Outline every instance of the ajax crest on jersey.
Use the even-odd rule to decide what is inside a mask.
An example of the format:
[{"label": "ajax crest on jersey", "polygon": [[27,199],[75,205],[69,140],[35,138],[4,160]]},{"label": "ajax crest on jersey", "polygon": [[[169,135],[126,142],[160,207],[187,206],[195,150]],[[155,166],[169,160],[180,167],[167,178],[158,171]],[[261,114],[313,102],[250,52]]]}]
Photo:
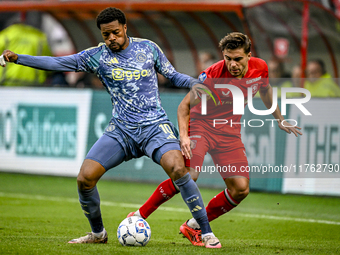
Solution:
[{"label": "ajax crest on jersey", "polygon": [[146,246],[149,241],[151,237],[151,230],[149,225],[143,218],[136,216],[132,216],[123,220],[120,224],[117,230],[117,237],[119,242],[124,246]]}]

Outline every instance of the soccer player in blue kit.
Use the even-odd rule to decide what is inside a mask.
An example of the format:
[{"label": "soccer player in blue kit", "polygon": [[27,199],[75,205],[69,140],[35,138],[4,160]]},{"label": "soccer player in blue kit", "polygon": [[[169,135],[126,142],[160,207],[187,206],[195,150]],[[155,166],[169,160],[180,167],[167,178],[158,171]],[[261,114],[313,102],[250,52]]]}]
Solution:
[{"label": "soccer player in blue kit", "polygon": [[161,166],[178,187],[187,206],[201,227],[203,240],[207,248],[220,248],[221,244],[212,232],[199,189],[186,170],[179,143],[173,126],[162,107],[158,89],[157,72],[169,79],[175,86],[190,88],[197,91],[199,87],[199,81],[188,76],[177,72],[157,45],[150,40],[128,37],[127,32],[126,17],[121,10],[110,7],[100,12],[96,19],[97,26],[101,31],[102,36],[105,42],[76,54],[62,57],[33,56],[17,54],[8,50],[3,51],[4,60],[10,62],[44,70],[67,72],[71,71],[95,73],[99,78],[110,95],[113,107],[111,120],[104,133],[93,146],[88,153],[82,165],[77,178],[79,200],[85,215],[89,221],[92,231],[85,236],[69,241],[69,243],[106,243],[108,238],[103,224],[100,207],[100,199],[96,184],[104,173],[125,161],[145,155]]}]

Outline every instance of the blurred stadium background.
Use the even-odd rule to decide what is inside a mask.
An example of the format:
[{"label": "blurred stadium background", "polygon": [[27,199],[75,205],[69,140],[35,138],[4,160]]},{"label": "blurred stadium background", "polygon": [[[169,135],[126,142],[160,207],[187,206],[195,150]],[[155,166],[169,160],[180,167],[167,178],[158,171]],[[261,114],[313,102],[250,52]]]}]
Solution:
[{"label": "blurred stadium background", "polygon": [[[195,77],[200,73],[203,65],[202,61],[203,53],[208,53],[213,56],[211,61],[216,61],[222,58],[217,46],[220,39],[229,32],[240,31],[248,35],[253,41],[252,55],[268,60],[275,58],[284,63],[286,71],[290,73],[296,64],[305,70],[308,59],[321,58],[325,63],[328,71],[338,84],[340,59],[340,38],[339,1],[317,1],[295,0],[260,1],[256,0],[230,1],[196,1],[192,0],[184,1],[91,1],[41,0],[39,1],[0,1],[0,30],[4,29],[14,22],[24,22],[40,29],[47,35],[53,55],[60,56],[75,53],[98,44],[102,39],[100,33],[95,24],[95,18],[99,11],[109,6],[120,8],[126,13],[128,21],[128,35],[150,39],[159,44],[177,70]],[[86,84],[81,87],[73,86],[75,80],[79,79],[79,74],[66,74],[66,79],[70,85],[64,88],[47,84],[31,87],[22,87],[0,86],[0,171],[20,173],[67,176],[76,176],[87,151],[101,135],[111,116],[111,105],[109,97],[105,91],[99,89],[93,84]],[[313,98],[306,106],[312,112],[312,117],[304,116],[299,110],[292,107],[288,109],[286,118],[297,120],[305,135],[297,139],[267,125],[262,128],[243,128],[243,137],[250,165],[293,166],[298,167],[305,164],[323,164],[334,167],[335,171],[318,173],[285,173],[281,171],[270,173],[251,173],[251,190],[271,192],[340,196],[340,175],[339,171],[340,155],[340,121],[336,112],[340,107],[340,98]],[[147,157],[121,164],[117,169],[107,172],[104,178],[110,179],[158,183],[166,178],[165,173]],[[163,105],[172,121],[177,124],[176,112],[177,107],[187,90],[173,89],[163,80],[160,86]],[[224,183],[217,174],[204,173],[198,182],[202,187],[224,187]],[[243,119],[265,119],[271,117],[261,116],[254,116],[248,111]],[[261,100],[255,99],[254,106],[258,109],[264,108]],[[208,155],[205,163],[212,162]]]}]

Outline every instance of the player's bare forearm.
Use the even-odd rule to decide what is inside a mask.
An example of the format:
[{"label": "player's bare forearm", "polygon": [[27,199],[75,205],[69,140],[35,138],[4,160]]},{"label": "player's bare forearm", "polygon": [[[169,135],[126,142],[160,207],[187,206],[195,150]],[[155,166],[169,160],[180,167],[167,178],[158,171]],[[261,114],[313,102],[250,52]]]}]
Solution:
[{"label": "player's bare forearm", "polygon": [[177,114],[180,132],[181,133],[179,134],[184,136],[188,134],[188,128],[190,116],[190,108],[195,106],[196,105],[200,102],[200,98],[195,98],[195,93],[197,93],[193,90],[191,90],[183,99],[179,105],[178,108]]},{"label": "player's bare forearm", "polygon": [[191,99],[190,92],[184,97],[184,98],[178,107],[178,111],[177,112],[179,129],[180,137],[180,142],[182,153],[186,158],[190,159],[191,157],[190,140],[188,136],[189,127],[190,113],[190,97]]},{"label": "player's bare forearm", "polygon": [[[273,101],[273,90],[271,86],[269,84],[266,88],[260,89],[260,95],[263,102],[267,108],[268,109],[270,109],[272,107]],[[280,122],[284,120],[284,118],[281,113],[279,107],[277,106],[275,110],[272,114],[276,120],[277,118],[278,122]]]},{"label": "player's bare forearm", "polygon": [[191,99],[190,92],[183,98],[183,99],[180,104],[179,104],[177,113],[179,128],[179,132],[181,137],[184,136],[188,136],[188,131],[190,115],[190,97]]}]

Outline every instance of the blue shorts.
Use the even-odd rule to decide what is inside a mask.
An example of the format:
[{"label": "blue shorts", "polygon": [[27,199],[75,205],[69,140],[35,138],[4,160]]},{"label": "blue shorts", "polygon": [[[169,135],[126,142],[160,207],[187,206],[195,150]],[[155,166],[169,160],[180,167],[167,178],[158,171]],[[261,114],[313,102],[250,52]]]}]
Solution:
[{"label": "blue shorts", "polygon": [[180,147],[177,132],[170,121],[163,121],[153,124],[133,129],[126,128],[125,126],[112,119],[110,123],[102,137],[100,137],[87,154],[86,159],[91,159],[99,163],[107,170],[108,170],[118,165],[124,161],[127,161],[133,158],[137,158],[146,155],[159,165],[162,155],[171,150],[180,150]]}]

